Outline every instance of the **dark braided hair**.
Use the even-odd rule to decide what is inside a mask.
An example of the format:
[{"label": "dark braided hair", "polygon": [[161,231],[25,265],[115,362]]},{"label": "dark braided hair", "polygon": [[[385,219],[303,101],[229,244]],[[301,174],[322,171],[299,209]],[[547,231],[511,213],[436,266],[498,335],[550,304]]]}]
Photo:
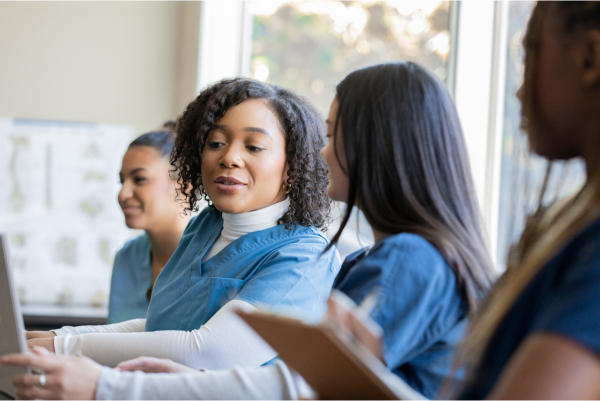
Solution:
[{"label": "dark braided hair", "polygon": [[319,112],[308,99],[290,90],[246,78],[235,78],[222,80],[204,89],[195,100],[190,103],[177,123],[175,144],[171,156],[171,163],[175,168],[180,178],[179,192],[184,195],[188,204],[187,210],[198,211],[197,201],[203,198],[210,201],[203,187],[201,175],[202,152],[207,138],[220,118],[224,116],[228,109],[249,99],[263,99],[279,120],[285,136],[287,161],[289,167],[287,184],[290,188],[288,195],[290,202],[289,209],[277,223],[285,224],[288,229],[295,223],[305,226],[313,226],[324,229],[329,222],[330,202],[327,196],[328,176],[328,169],[319,152],[326,144],[325,128],[323,119]]}]

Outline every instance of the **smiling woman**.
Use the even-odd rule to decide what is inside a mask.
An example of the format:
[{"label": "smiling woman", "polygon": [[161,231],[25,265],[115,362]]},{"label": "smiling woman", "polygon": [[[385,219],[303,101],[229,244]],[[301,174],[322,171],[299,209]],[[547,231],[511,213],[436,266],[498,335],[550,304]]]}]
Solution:
[{"label": "smiling woman", "polygon": [[124,155],[119,177],[122,186],[117,199],[124,215],[127,227],[144,230],[145,233],[127,243],[116,255],[111,280],[111,287],[109,303],[109,323],[116,323],[137,318],[145,318],[155,281],[174,251],[191,216],[183,212],[183,206],[176,196],[176,182],[170,173],[169,156],[174,143],[173,123],[169,122],[160,130],[144,134],[134,140]]},{"label": "smiling woman", "polygon": [[[239,78],[219,82],[205,89],[187,108],[176,126],[176,140],[170,157],[179,185],[177,192],[188,210],[196,210],[199,197],[205,197],[211,205],[190,220],[175,251],[156,280],[146,319],[137,319],[106,326],[89,326],[56,330],[55,339],[31,339],[29,345],[43,345],[59,354],[85,355],[107,366],[115,366],[123,361],[142,356],[168,358],[196,369],[223,369],[235,366],[260,366],[275,357],[274,352],[230,311],[235,307],[249,309],[259,308],[293,315],[311,321],[318,321],[325,312],[327,298],[341,263],[335,249],[327,249],[328,242],[321,230],[328,221],[329,211],[327,168],[319,153],[325,142],[325,127],[320,115],[308,100],[288,90],[251,80]],[[151,165],[129,164],[130,159],[139,161],[150,156],[140,153],[141,149],[130,148],[131,153],[125,158],[122,173],[124,191],[119,198],[130,223],[146,221],[145,199],[153,193],[149,188],[135,187],[136,174],[150,173]]]}]

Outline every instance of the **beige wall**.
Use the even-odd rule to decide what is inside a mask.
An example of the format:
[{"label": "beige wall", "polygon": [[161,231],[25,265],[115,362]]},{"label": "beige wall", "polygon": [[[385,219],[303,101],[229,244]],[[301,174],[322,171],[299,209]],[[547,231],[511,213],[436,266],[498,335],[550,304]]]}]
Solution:
[{"label": "beige wall", "polygon": [[194,95],[196,88],[200,4],[179,2],[0,2],[0,117],[87,121],[133,125],[138,134],[146,131],[179,114]]}]

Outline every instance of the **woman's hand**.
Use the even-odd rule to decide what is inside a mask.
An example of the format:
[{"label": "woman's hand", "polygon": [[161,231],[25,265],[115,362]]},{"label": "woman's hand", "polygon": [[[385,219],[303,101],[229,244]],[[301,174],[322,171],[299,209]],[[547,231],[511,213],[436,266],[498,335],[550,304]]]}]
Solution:
[{"label": "woman's hand", "polygon": [[45,384],[40,387],[40,374],[26,374],[15,376],[13,382],[17,390],[17,399],[72,399],[91,400],[95,399],[96,388],[102,367],[88,358],[83,357],[61,356],[51,355],[45,348],[35,347],[32,354],[16,354],[1,356],[0,363],[7,365],[28,367],[45,373]]},{"label": "woman's hand", "polygon": [[199,371],[194,369],[167,359],[162,359],[150,357],[141,357],[120,363],[115,369],[122,371],[141,371],[147,373],[176,373],[193,372],[197,373]]},{"label": "woman's hand", "polygon": [[28,348],[31,350],[36,346],[41,347],[45,349],[49,352],[51,353],[55,353],[54,340],[54,338],[34,338],[27,341]]},{"label": "woman's hand", "polygon": [[384,361],[381,350],[382,344],[383,330],[366,314],[347,296],[339,291],[333,290],[328,300],[328,309],[325,317],[322,323],[332,325],[350,334],[354,337],[375,356],[384,363]]},{"label": "woman's hand", "polygon": [[51,331],[30,331],[26,332],[26,339],[28,340],[32,339],[45,338],[52,338],[57,337],[55,333]]}]

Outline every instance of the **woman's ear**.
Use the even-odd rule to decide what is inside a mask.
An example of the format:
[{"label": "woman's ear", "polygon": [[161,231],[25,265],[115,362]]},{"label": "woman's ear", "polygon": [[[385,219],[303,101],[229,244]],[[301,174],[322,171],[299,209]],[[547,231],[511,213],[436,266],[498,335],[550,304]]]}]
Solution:
[{"label": "woman's ear", "polygon": [[289,173],[289,165],[287,160],[286,158],[286,162],[284,166],[282,179],[282,183],[287,183],[289,178],[288,171]]},{"label": "woman's ear", "polygon": [[594,29],[589,29],[581,34],[580,51],[580,65],[582,72],[582,84],[588,88],[595,88],[600,86],[600,30]]}]

